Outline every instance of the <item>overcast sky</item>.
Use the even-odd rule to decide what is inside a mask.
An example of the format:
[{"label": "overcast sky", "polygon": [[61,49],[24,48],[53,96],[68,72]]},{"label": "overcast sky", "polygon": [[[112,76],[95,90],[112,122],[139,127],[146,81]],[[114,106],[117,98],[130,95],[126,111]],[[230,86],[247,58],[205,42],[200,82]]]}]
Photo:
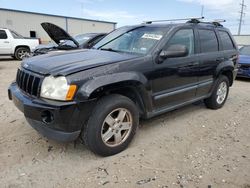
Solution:
[{"label": "overcast sky", "polygon": [[[192,17],[199,17],[201,14],[201,8],[204,4],[204,15],[207,20],[221,19],[225,19],[228,21],[225,25],[231,29],[232,33],[237,34],[240,5],[241,0],[164,0],[92,0],[0,0],[0,7],[3,8],[15,9],[28,11],[44,13],[86,18],[110,21],[118,22],[118,27],[125,25],[140,23],[145,20],[181,18]],[[250,0],[245,0],[245,4],[249,6],[245,11],[246,14],[244,18],[245,21],[242,27],[242,34],[250,34]]]}]

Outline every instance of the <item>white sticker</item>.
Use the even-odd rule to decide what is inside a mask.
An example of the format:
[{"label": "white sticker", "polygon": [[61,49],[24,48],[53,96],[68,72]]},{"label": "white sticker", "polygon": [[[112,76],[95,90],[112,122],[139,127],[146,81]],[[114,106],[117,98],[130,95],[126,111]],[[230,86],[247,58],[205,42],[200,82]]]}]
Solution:
[{"label": "white sticker", "polygon": [[160,40],[162,37],[162,35],[154,34],[146,34],[146,33],[141,37],[147,39]]}]

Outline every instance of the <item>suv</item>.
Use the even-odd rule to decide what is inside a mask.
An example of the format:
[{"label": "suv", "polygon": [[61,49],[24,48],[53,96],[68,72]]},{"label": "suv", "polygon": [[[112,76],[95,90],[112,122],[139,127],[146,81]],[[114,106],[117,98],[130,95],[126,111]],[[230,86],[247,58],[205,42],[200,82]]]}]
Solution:
[{"label": "suv", "polygon": [[102,156],[107,156],[119,153],[127,147],[136,133],[140,118],[150,118],[195,102],[203,99],[207,107],[213,109],[218,109],[223,106],[228,96],[229,88],[233,83],[237,72],[238,56],[238,49],[229,30],[219,24],[211,23],[204,23],[192,20],[186,23],[176,24],[145,24],[123,27],[112,32],[95,45],[94,49],[70,51],[39,56],[24,60],[17,72],[16,81],[10,85],[8,92],[16,107],[23,112],[30,125],[39,132],[49,138],[61,141],[73,141],[80,137],[91,151]]}]

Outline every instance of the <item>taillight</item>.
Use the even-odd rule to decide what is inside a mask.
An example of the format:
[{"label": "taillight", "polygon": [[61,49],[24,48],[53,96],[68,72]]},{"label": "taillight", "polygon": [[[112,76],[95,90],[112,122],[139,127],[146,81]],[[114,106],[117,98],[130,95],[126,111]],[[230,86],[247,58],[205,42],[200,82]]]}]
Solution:
[{"label": "taillight", "polygon": [[39,44],[42,44],[41,39],[42,38],[38,38]]}]

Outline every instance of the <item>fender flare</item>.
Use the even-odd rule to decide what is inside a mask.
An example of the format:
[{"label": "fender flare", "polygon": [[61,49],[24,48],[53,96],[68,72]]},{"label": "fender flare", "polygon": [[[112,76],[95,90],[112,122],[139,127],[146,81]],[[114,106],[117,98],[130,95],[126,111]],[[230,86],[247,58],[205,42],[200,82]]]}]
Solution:
[{"label": "fender flare", "polygon": [[219,76],[222,72],[228,71],[232,71],[232,73],[234,69],[234,65],[233,61],[227,60],[229,61],[225,61],[219,64],[216,69],[215,74],[215,76],[214,74],[215,78]]},{"label": "fender flare", "polygon": [[88,99],[94,91],[95,91],[100,88],[108,85],[117,84],[124,82],[132,82],[144,85],[146,85],[148,81],[146,77],[143,74],[135,72],[121,72],[123,73],[118,73],[105,75],[97,77],[94,77],[86,82],[79,88],[78,93],[78,97],[84,99]]}]

